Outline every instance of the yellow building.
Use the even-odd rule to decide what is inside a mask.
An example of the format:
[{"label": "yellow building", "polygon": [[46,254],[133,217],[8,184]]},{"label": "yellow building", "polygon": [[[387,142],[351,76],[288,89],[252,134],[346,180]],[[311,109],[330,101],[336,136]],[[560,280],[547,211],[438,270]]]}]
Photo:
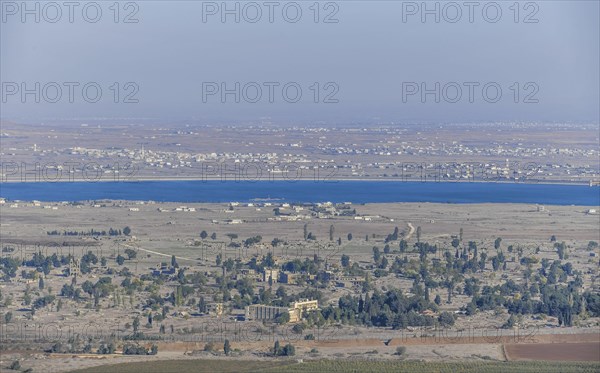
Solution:
[{"label": "yellow building", "polygon": [[288,308],[264,305],[251,305],[246,307],[246,318],[256,320],[275,320],[281,313],[288,312],[290,317],[290,322],[298,322],[302,320],[302,316],[305,311],[318,310],[318,300],[307,300],[302,300],[293,303],[293,306]]},{"label": "yellow building", "polygon": [[293,307],[289,308],[290,316],[290,322],[297,322],[302,320],[302,316],[305,311],[318,310],[318,300],[310,300],[306,299],[302,300],[293,303]]},{"label": "yellow building", "polygon": [[275,269],[265,269],[263,273],[263,281],[266,282],[272,281],[272,283],[277,283],[279,278],[279,270]]},{"label": "yellow building", "polygon": [[296,285],[298,282],[299,277],[300,279],[300,274],[294,273],[284,272],[280,272],[280,282],[290,285]]},{"label": "yellow building", "polygon": [[222,316],[224,310],[224,306],[223,303],[209,303],[206,305],[207,311],[209,314],[218,316],[218,317]]}]

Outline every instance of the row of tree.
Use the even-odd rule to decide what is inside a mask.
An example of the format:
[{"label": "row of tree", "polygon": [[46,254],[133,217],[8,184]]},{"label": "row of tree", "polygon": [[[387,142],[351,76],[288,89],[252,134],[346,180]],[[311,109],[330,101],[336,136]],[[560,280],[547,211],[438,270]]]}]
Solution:
[{"label": "row of tree", "polygon": [[47,235],[55,236],[59,235],[66,236],[96,236],[94,237],[103,236],[117,236],[124,235],[128,236],[132,233],[130,227],[127,226],[121,230],[122,229],[114,229],[111,227],[108,231],[104,230],[99,230],[91,229],[87,231],[73,231],[63,230],[62,232],[57,230],[47,231]]}]

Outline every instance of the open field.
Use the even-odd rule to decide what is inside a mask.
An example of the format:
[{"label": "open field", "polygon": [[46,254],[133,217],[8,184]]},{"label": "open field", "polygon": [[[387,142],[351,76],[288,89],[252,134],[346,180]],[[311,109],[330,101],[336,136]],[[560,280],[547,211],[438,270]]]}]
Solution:
[{"label": "open field", "polygon": [[[545,371],[534,364],[516,362],[504,366],[501,361],[524,358],[545,359],[524,347],[544,343],[567,352],[571,359],[596,360],[573,349],[575,345],[597,348],[599,319],[591,296],[587,312],[579,312],[566,327],[554,314],[530,312],[519,314],[513,326],[504,326],[511,315],[504,306],[531,292],[522,283],[541,284],[543,279],[561,287],[578,279],[582,292],[598,292],[598,247],[589,243],[600,241],[599,216],[585,212],[598,206],[541,206],[518,204],[480,204],[464,205],[421,203],[361,204],[320,206],[205,203],[180,204],[126,201],[86,201],[79,203],[20,202],[3,204],[0,218],[3,258],[17,258],[18,270],[1,282],[2,370],[15,361],[35,372],[54,373],[85,369],[106,373],[106,364],[147,362],[161,372],[168,372],[159,361],[176,360],[183,372],[200,359],[213,359],[217,365],[232,363],[231,371],[241,371],[234,363],[241,360],[249,371],[265,371],[265,363],[277,371],[405,371],[419,371],[415,361],[432,362],[431,371],[509,371]],[[270,320],[239,319],[246,305],[266,302],[256,297],[268,291],[273,302],[293,302],[304,291],[319,291],[319,311],[339,306],[341,297],[374,295],[374,290],[400,289],[408,308],[418,297],[414,276],[419,270],[418,240],[438,247],[423,260],[434,282],[429,291],[430,298],[418,315],[429,312],[434,323],[427,326],[409,324],[400,328],[368,325],[331,318],[321,327],[309,320],[281,325]],[[342,255],[369,277],[370,289],[335,284],[337,280],[314,281],[305,276],[300,283],[268,283],[253,273],[253,296],[241,296],[237,287],[249,272],[249,263],[260,263],[271,252],[277,269],[282,270],[291,260],[314,261],[322,275],[326,268],[337,276],[347,276],[349,269],[340,266]],[[501,288],[506,303],[466,314],[465,309],[476,296],[466,294],[465,279],[476,280],[480,289],[486,286]],[[158,355],[134,356],[121,354],[126,337],[134,336],[134,320],[143,336],[134,342],[158,347]],[[275,340],[295,345],[295,358],[307,363],[282,367],[272,352]],[[90,251],[98,260],[76,278],[69,274],[69,264],[58,259],[70,255],[79,260]],[[442,275],[449,257],[456,266],[457,283],[448,292]],[[383,276],[375,276],[374,245],[390,260]],[[225,303],[223,314],[199,312],[199,296],[212,304]],[[485,259],[472,270],[464,267],[472,255],[465,254],[474,244]],[[555,244],[563,241],[569,255],[551,278],[551,263],[560,263]],[[598,371],[597,365],[573,363],[552,371]],[[47,268],[30,262],[34,254],[56,258]],[[130,234],[91,235],[84,232],[120,229],[131,228]],[[114,341],[117,352],[96,354],[101,343]],[[97,296],[89,289],[108,277],[110,285]],[[501,251],[507,256],[503,266],[494,269],[491,259]],[[440,313],[452,314],[452,326],[439,324]],[[236,352],[224,357],[223,345],[227,338]],[[282,208],[291,219],[276,220],[275,208]],[[178,265],[168,274],[160,273],[174,258]],[[260,234],[262,242],[246,245],[245,240]],[[189,293],[178,301],[174,295],[184,286]],[[303,227],[318,239],[304,240]],[[539,293],[531,293],[532,302],[544,302]],[[395,349],[407,347],[401,363]],[[398,227],[398,239],[386,239]],[[444,366],[458,360],[470,365]],[[229,270],[216,260],[231,261]],[[207,363],[207,371],[222,371]],[[68,294],[70,285],[80,294]],[[571,360],[564,354],[556,354],[562,360]],[[401,252],[401,238],[408,248]],[[509,345],[507,358],[502,345]],[[334,230],[333,240],[329,240],[331,226]],[[280,287],[287,295],[276,295]],[[277,238],[286,244],[273,245]],[[523,258],[535,258],[530,265]],[[37,329],[45,330],[41,339]],[[95,339],[86,347],[87,338]],[[221,286],[225,280],[231,289]],[[206,350],[214,342],[215,350]]]},{"label": "open field", "polygon": [[268,363],[263,362],[250,364],[244,361],[230,361],[193,360],[189,361],[163,361],[148,363],[135,363],[114,365],[73,371],[70,373],[103,373],[109,371],[113,373],[131,373],[135,372],[156,373],[229,372],[287,372],[291,373],[296,372],[341,372],[367,373],[376,372],[404,372],[419,373],[423,372],[476,373],[585,373],[598,372],[600,365],[592,363],[538,362],[466,362],[426,363],[415,361],[380,362],[376,361],[332,361],[326,360],[305,362],[301,363],[290,362]]},{"label": "open field", "polygon": [[504,346],[508,360],[534,360],[557,361],[591,361],[600,362],[600,341],[593,343],[550,344],[543,343],[535,344],[508,344]]},{"label": "open field", "polygon": [[[268,343],[233,342],[233,347],[239,351],[229,358],[217,353],[202,352],[203,343],[169,343],[159,342],[159,353],[155,356],[138,356],[83,354],[54,354],[40,353],[31,348],[19,351],[4,350],[0,368],[5,369],[11,361],[20,360],[23,367],[32,368],[34,372],[50,373],[78,371],[89,372],[120,372],[141,371],[150,373],[155,372],[188,371],[186,367],[198,372],[273,371],[309,372],[314,371],[361,371],[361,360],[373,368],[391,371],[442,372],[460,368],[459,372],[479,371],[486,372],[546,372],[539,367],[549,366],[548,360],[560,360],[560,370],[547,370],[551,372],[580,372],[593,371],[592,366],[598,368],[598,342],[588,342],[597,340],[598,334],[588,333],[584,334],[542,334],[518,343],[507,337],[502,340],[513,342],[502,345],[479,338],[472,341],[464,339],[448,340],[417,338],[402,340],[391,340],[387,345],[380,339],[370,338],[318,342],[314,341],[295,341],[297,358],[288,359],[274,359],[268,356]],[[396,355],[396,346],[406,346],[402,359]],[[297,359],[303,359],[306,364],[281,367],[281,364],[295,363]],[[538,354],[529,356],[529,362],[515,361],[531,352]],[[429,371],[423,367],[424,361],[432,367]],[[415,364],[421,364],[421,370],[413,370]],[[551,349],[552,354],[537,353]],[[352,362],[352,367],[343,364]],[[518,357],[510,351],[517,351]],[[173,366],[180,370],[170,370]],[[265,371],[264,367],[274,367]]]},{"label": "open field", "polygon": [[102,373],[106,372],[119,373],[133,372],[156,373],[179,373],[194,372],[202,373],[225,372],[229,373],[246,372],[252,372],[279,371],[293,362],[279,361],[267,362],[263,361],[221,360],[180,360],[168,361],[163,361],[132,363],[128,363],[104,366],[72,371],[69,373]]}]

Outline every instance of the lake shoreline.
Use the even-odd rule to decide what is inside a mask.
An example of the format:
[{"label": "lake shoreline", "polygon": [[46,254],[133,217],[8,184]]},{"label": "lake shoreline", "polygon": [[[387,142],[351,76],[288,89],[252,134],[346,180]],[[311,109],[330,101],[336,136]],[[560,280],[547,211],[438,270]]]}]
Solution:
[{"label": "lake shoreline", "polygon": [[259,181],[181,180],[150,180],[133,182],[80,182],[60,183],[44,182],[14,183],[4,184],[0,192],[0,196],[8,200],[36,200],[48,202],[104,200],[124,200],[189,203],[221,203],[225,202],[258,203],[264,202],[289,203],[315,203],[329,201],[335,203],[350,202],[359,204],[366,203],[400,203],[404,202],[461,203],[524,203],[531,204],[595,206],[600,205],[600,195],[598,188],[578,185],[495,182],[427,182],[411,181],[383,182],[368,180],[359,181],[355,180],[318,181],[311,180],[287,181]]},{"label": "lake shoreline", "polygon": [[[429,180],[415,179],[383,178],[323,178],[319,179],[311,178],[299,178],[295,179],[289,178],[262,178],[255,180],[250,178],[246,179],[236,179],[232,177],[162,177],[116,178],[103,178],[95,179],[75,178],[71,179],[67,178],[56,180],[36,180],[32,181],[10,180],[0,180],[0,185],[5,184],[25,184],[48,183],[56,184],[59,183],[131,183],[142,182],[199,181],[206,182],[219,181],[224,183],[229,182],[239,183],[246,182],[250,183],[279,182],[291,182],[289,183],[310,181],[321,183],[352,182],[387,182],[410,183],[421,183],[425,184],[436,183],[463,183],[467,184],[478,183],[503,184],[556,185],[569,185],[590,186],[590,181],[573,181],[559,180],[555,181],[541,180],[526,181],[510,180],[455,180],[451,179],[437,180],[433,179]],[[594,186],[600,186],[600,181],[598,181]]]}]

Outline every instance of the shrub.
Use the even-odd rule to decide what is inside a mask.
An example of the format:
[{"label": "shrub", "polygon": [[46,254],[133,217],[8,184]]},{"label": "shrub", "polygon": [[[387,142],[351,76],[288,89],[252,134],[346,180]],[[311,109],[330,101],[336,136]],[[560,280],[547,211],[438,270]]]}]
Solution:
[{"label": "shrub", "polygon": [[297,324],[292,327],[292,331],[296,334],[302,334],[302,333],[304,329],[304,325],[302,324]]},{"label": "shrub", "polygon": [[292,345],[291,344],[287,344],[283,349],[282,354],[284,356],[294,356],[295,354],[295,347]]},{"label": "shrub", "polygon": [[156,345],[153,345],[151,349],[149,350],[148,350],[143,346],[138,345],[134,344],[125,344],[123,347],[123,354],[126,355],[145,355],[156,354],[157,350],[158,350]]},{"label": "shrub", "polygon": [[404,346],[400,346],[396,348],[396,353],[395,353],[396,355],[401,356],[405,354],[406,352],[406,347]]},{"label": "shrub", "polygon": [[115,346],[114,343],[110,343],[108,344],[105,343],[101,344],[97,351],[97,354],[113,354],[115,350]]},{"label": "shrub", "polygon": [[9,369],[14,370],[20,370],[21,366],[20,367],[20,362],[17,360],[15,360],[9,367]]}]

